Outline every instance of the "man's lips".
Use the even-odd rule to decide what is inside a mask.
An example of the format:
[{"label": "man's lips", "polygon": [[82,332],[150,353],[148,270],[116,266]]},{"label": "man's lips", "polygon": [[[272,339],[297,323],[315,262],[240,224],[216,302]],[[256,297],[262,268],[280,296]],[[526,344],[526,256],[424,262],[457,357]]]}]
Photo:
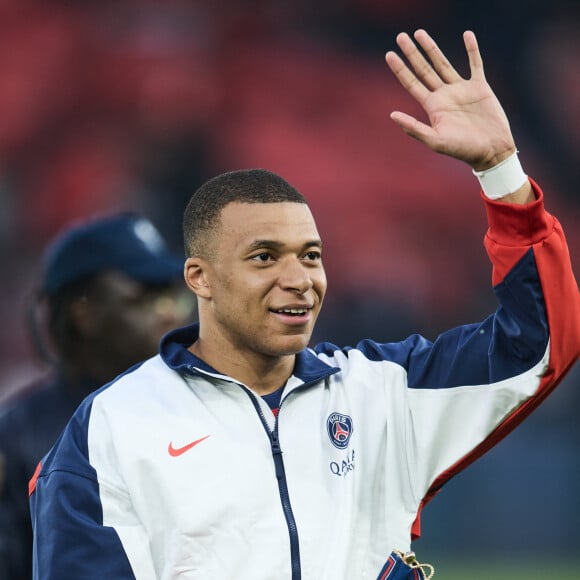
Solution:
[{"label": "man's lips", "polygon": [[279,318],[284,320],[287,323],[301,324],[309,321],[311,318],[312,306],[287,306],[287,307],[271,309],[271,312]]},{"label": "man's lips", "polygon": [[298,315],[302,315],[310,311],[312,307],[298,307],[294,306],[292,307],[286,307],[278,309],[272,309],[272,311],[279,314]]}]

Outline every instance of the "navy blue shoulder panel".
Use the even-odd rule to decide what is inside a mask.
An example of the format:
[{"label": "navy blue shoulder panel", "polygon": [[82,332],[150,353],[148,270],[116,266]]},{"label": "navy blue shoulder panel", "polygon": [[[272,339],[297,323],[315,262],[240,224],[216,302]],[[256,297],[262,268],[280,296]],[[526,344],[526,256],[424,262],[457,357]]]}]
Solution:
[{"label": "navy blue shoulder panel", "polygon": [[86,398],[77,410],[56,443],[44,459],[41,472],[36,483],[36,490],[31,496],[31,510],[35,539],[35,565],[40,577],[55,575],[64,580],[84,577],[89,571],[84,567],[97,565],[100,575],[126,580],[133,579],[134,575],[117,533],[113,528],[103,526],[103,513],[96,470],[90,464],[88,444],[88,426],[95,393]]},{"label": "navy blue shoulder panel", "polygon": [[[371,340],[362,340],[355,348],[372,361],[391,361],[405,368],[408,374],[408,383],[410,388],[441,388],[494,383],[522,373],[534,366],[545,353],[549,337],[545,305],[532,249],[530,249],[494,290],[501,305],[494,314],[480,323],[464,325],[441,334],[433,343],[420,335],[412,335],[403,341],[395,343],[381,343]],[[316,351],[331,356],[339,349],[327,342],[316,347]],[[340,349],[347,357],[351,348]]]}]

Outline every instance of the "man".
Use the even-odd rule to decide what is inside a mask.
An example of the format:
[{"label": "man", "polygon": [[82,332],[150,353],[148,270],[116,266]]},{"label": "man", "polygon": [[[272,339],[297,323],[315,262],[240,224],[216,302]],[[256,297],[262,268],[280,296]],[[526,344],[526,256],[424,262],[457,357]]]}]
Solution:
[{"label": "man", "polygon": [[173,331],[162,340],[159,354],[90,397],[81,406],[31,481],[31,505],[35,530],[35,578],[81,578],[294,579],[420,578],[429,573],[409,552],[412,539],[418,535],[420,510],[447,480],[496,443],[545,398],[580,355],[580,307],[578,291],[559,223],[543,209],[543,192],[524,175],[506,117],[485,79],[474,34],[463,34],[471,69],[470,80],[460,78],[425,30],[414,33],[430,64],[407,34],[398,35],[397,42],[412,68],[393,52],[386,53],[387,65],[428,114],[430,126],[396,111],[392,120],[432,149],[468,163],[481,181],[490,225],[485,242],[494,267],[493,281],[500,308],[482,323],[449,330],[432,343],[415,334],[399,344],[364,340],[352,349],[325,343],[307,349],[327,289],[318,230],[303,196],[280,177],[264,170],[235,171],[214,178],[195,191],[184,214],[185,280],[198,301],[199,324]]},{"label": "man", "polygon": [[[162,237],[149,220],[133,214],[120,214],[78,224],[66,230],[48,246],[45,255],[41,297],[33,308],[33,328],[41,349],[54,364],[55,373],[17,395],[15,399],[5,404],[0,414],[0,453],[6,482],[0,486],[0,577],[7,580],[30,579],[32,574],[32,532],[28,499],[28,482],[41,458],[50,448],[83,398],[96,388],[109,381],[132,365],[155,354],[160,337],[176,325],[187,323],[191,310],[180,298],[186,290],[183,283],[183,260],[169,251]],[[44,314],[47,318],[45,325],[38,319]]]}]

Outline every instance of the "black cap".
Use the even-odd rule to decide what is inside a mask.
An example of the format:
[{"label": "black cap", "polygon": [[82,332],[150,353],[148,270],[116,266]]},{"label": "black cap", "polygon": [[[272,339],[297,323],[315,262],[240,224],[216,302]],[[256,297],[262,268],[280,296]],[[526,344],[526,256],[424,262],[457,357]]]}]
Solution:
[{"label": "black cap", "polygon": [[94,219],[72,226],[54,239],[46,249],[43,259],[43,290],[49,295],[54,295],[71,283],[106,270],[114,270],[122,272],[133,279],[148,284],[169,284],[183,276],[184,259],[169,251],[163,237],[149,220],[136,214],[125,213],[103,218]]}]

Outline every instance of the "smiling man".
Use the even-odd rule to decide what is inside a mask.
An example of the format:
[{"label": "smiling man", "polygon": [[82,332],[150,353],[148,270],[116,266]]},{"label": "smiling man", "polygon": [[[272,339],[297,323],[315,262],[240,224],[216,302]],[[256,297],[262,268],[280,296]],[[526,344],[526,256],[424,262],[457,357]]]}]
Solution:
[{"label": "smiling man", "polygon": [[418,563],[409,547],[420,533],[420,511],[448,480],[505,436],[551,392],[580,355],[580,302],[564,236],[557,220],[544,209],[542,191],[524,175],[505,114],[486,81],[474,34],[464,33],[472,78],[461,78],[425,31],[416,31],[415,40],[403,33],[396,40],[409,65],[393,52],[386,53],[387,66],[425,110],[431,124],[425,124],[401,112],[392,112],[393,121],[433,150],[463,160],[479,179],[489,222],[485,245],[493,265],[492,281],[500,307],[482,322],[451,329],[432,342],[416,334],[397,344],[366,339],[355,346],[340,348],[328,343],[307,347],[326,292],[320,236],[304,197],[282,178],[263,169],[238,170],[214,177],[194,193],[184,213],[185,280],[198,302],[199,323],[165,335],[158,354],[85,400],[31,482],[31,505],[35,530],[35,578],[65,580],[82,578],[224,580],[301,580],[418,579],[432,576],[432,568]]},{"label": "smiling man", "polygon": [[188,285],[197,296],[201,316],[205,322],[201,325],[199,337],[190,348],[191,352],[210,365],[252,387],[259,395],[268,394],[284,385],[293,370],[295,354],[307,347],[326,292],[326,280],[321,257],[322,244],[314,220],[303,196],[280,177],[263,170],[248,170],[217,177],[202,186],[192,199],[185,213],[186,250],[189,256],[185,265],[185,277]]}]

